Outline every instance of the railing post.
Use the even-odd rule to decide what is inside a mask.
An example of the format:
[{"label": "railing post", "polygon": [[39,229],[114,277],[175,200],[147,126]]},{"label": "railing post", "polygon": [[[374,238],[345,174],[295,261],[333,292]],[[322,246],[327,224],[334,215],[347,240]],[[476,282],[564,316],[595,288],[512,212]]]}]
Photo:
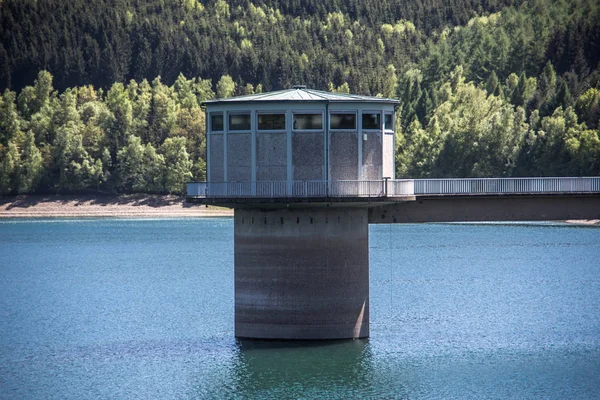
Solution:
[{"label": "railing post", "polygon": [[383,192],[385,198],[386,197],[388,196],[388,180],[391,178],[387,177],[384,177],[383,180],[384,188]]}]

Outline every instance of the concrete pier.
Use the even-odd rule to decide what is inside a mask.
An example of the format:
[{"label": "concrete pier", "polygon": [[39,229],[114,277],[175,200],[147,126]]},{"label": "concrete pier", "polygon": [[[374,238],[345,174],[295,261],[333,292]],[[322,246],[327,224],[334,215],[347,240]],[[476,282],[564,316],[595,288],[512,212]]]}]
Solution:
[{"label": "concrete pier", "polygon": [[340,339],[363,338],[369,336],[369,271],[368,210],[364,208],[278,208],[270,210],[250,209],[235,209],[235,336],[241,338],[280,339]]}]

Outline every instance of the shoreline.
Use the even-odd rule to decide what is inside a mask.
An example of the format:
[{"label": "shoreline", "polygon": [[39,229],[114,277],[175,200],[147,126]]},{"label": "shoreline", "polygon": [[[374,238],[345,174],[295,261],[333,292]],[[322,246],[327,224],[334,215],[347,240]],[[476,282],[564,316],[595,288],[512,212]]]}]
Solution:
[{"label": "shoreline", "polygon": [[594,219],[590,220],[569,220],[563,221],[570,224],[582,225],[591,226],[600,226],[600,220]]},{"label": "shoreline", "polygon": [[170,195],[154,195],[137,194],[133,195],[31,195],[9,196],[0,197],[0,218],[81,218],[85,217],[144,218],[216,217],[233,216],[233,210],[225,208],[211,206],[207,207],[184,202],[185,197]]}]

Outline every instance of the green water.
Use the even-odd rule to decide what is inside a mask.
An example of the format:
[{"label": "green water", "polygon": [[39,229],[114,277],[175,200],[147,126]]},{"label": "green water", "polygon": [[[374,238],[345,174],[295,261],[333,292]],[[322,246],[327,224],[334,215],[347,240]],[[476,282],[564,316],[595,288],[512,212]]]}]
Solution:
[{"label": "green water", "polygon": [[239,342],[233,338],[233,224],[231,218],[209,219],[133,220],[98,219],[80,220],[0,220],[0,399],[120,399],[337,398],[476,399],[493,398],[600,399],[600,229],[556,224],[475,224],[373,225],[370,229],[371,288],[371,336],[370,340],[316,343]]}]

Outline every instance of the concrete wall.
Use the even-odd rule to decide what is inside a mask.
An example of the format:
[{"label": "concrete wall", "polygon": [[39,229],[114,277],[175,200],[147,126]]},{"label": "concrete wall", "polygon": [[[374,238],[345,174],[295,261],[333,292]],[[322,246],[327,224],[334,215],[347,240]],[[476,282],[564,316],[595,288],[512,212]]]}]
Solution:
[{"label": "concrete wall", "polygon": [[386,132],[383,136],[383,141],[382,164],[382,177],[387,177],[393,179],[395,179],[394,140],[394,132]]},{"label": "concrete wall", "polygon": [[330,171],[330,180],[358,180],[358,136],[357,132],[330,132],[330,161],[329,165]]},{"label": "concrete wall", "polygon": [[257,133],[256,159],[257,167],[257,181],[287,181],[287,136],[285,132],[283,133]]},{"label": "concrete wall", "polygon": [[369,223],[410,223],[435,222],[501,221],[543,221],[577,219],[600,219],[600,195],[541,195],[539,196],[481,196],[461,197],[457,196],[417,197],[417,201],[376,207],[369,210]]},{"label": "concrete wall", "polygon": [[292,154],[293,180],[299,181],[310,180],[325,180],[325,166],[324,133],[293,132],[292,137]]},{"label": "concrete wall", "polygon": [[322,209],[281,209],[268,211],[236,209],[234,230],[235,278],[235,337],[271,339],[345,339],[369,336],[369,256],[367,209]]},{"label": "concrete wall", "polygon": [[364,140],[364,136],[363,134],[362,147],[362,173],[361,180],[380,180],[382,177],[382,147],[381,132],[370,132],[366,133],[367,140]]},{"label": "concrete wall", "polygon": [[[224,117],[224,133],[209,133],[208,156],[209,177],[213,182],[305,180],[353,180],[364,179],[377,180],[385,176],[393,177],[393,135],[386,135],[382,138],[382,132],[366,131],[368,139],[363,143],[362,112],[380,112],[382,116],[395,110],[393,104],[362,103],[358,102],[341,103],[305,102],[275,102],[266,104],[258,103],[212,104],[207,105],[207,113],[222,113]],[[307,113],[323,114],[323,131],[294,131],[292,122],[294,113],[301,114]],[[259,113],[286,113],[286,129],[279,132],[257,131],[257,121]],[[352,131],[329,131],[327,109],[331,113],[355,113],[357,118],[357,129]],[[232,113],[250,113],[252,121],[249,132],[230,131],[228,125],[228,116]],[[222,137],[228,137],[225,144]],[[329,152],[325,153],[327,147]]]},{"label": "concrete wall", "polygon": [[248,182],[252,181],[251,133],[229,133],[227,136],[227,178],[228,182]]},{"label": "concrete wall", "polygon": [[210,182],[225,182],[224,169],[224,143],[223,134],[209,134],[208,137],[210,142],[209,146],[210,151],[209,156]]}]

